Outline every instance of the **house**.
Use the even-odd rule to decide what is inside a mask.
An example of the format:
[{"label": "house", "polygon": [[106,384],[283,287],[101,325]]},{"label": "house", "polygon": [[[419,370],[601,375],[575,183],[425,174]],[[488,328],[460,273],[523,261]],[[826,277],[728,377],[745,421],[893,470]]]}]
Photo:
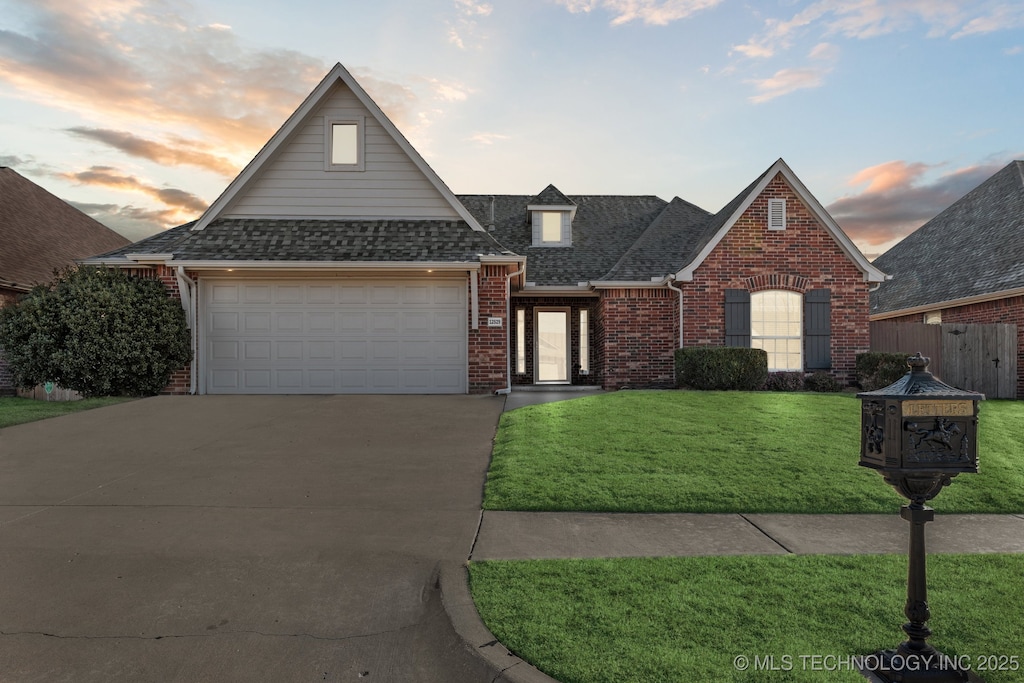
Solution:
[{"label": "house", "polygon": [[785,163],[779,159],[716,214],[677,198],[571,195],[549,184],[534,195],[454,195],[340,63],[329,73],[244,170],[198,220],[89,261],[147,272],[163,280],[189,313],[196,352],[195,362],[174,377],[168,392],[231,393],[491,393],[526,384],[589,384],[611,388],[667,385],[673,382],[673,351],[683,345],[754,345],[767,349],[773,370],[828,370],[843,380],[851,379],[855,353],[868,350],[868,287],[885,276],[868,262]]},{"label": "house", "polygon": [[881,286],[871,295],[871,321],[943,323],[998,323],[1015,324],[1017,328],[1017,396],[1024,399],[1024,161],[1013,161],[875,260],[874,265],[892,275],[892,279]]},{"label": "house", "polygon": [[[0,167],[0,306],[12,303],[37,284],[51,282],[55,271],[84,258],[126,245],[128,240],[63,201],[8,167]],[[15,389],[5,361],[0,353],[0,395],[12,395]]]}]

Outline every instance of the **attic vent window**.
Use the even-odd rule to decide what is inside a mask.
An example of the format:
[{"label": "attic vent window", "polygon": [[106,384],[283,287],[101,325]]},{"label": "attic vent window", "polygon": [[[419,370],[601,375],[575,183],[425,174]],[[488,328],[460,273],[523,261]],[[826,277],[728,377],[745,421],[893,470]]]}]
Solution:
[{"label": "attic vent window", "polygon": [[325,134],[326,149],[325,151],[326,171],[363,171],[364,165],[363,125],[362,120],[334,120],[327,123]]},{"label": "attic vent window", "polygon": [[785,199],[768,199],[768,230],[786,230],[786,212]]}]

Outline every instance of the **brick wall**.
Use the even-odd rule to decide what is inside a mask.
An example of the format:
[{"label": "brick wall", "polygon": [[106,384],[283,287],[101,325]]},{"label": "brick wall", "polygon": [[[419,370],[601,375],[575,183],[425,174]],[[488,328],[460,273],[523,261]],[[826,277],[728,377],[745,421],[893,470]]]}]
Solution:
[{"label": "brick wall", "polygon": [[[512,312],[509,330],[510,347],[513,354],[517,351],[516,343],[518,330],[516,316],[517,309],[524,308],[526,324],[525,326],[526,372],[522,374],[516,372],[515,355],[513,355],[513,385],[529,385],[535,383],[535,307],[570,308],[570,363],[571,369],[570,380],[573,385],[601,385],[602,368],[595,337],[598,299],[590,297],[518,297],[512,299]],[[589,319],[589,375],[580,375],[580,310],[587,310]]]},{"label": "brick wall", "polygon": [[[138,275],[154,277],[162,282],[167,290],[169,295],[180,302],[181,297],[176,274],[176,269],[168,266],[157,266],[155,270],[151,269],[146,272],[139,272]],[[168,384],[161,393],[168,395],[177,395],[188,394],[191,380],[191,369],[189,364],[171,374]],[[187,273],[194,281],[197,277],[195,273]]]},{"label": "brick wall", "polygon": [[607,390],[625,387],[674,386],[674,353],[677,348],[678,314],[678,293],[665,287],[645,289],[607,289],[600,292],[597,321],[598,332],[596,340],[600,346],[603,365],[603,385]]},{"label": "brick wall", "polygon": [[[856,354],[868,351],[870,343],[869,312],[869,286],[860,270],[852,263],[827,231],[800,200],[780,173],[769,183],[703,263],[695,270],[693,282],[684,283],[684,346],[723,345],[725,332],[724,293],[725,289],[746,289],[752,291],[779,288],[803,293],[811,289],[831,289],[831,342],[832,374],[845,383],[852,382]],[[770,198],[786,198],[787,228],[781,231],[768,231],[767,226],[767,203]]]},{"label": "brick wall", "polygon": [[[469,393],[492,393],[507,386],[508,350],[507,337],[511,326],[507,318],[507,293],[508,281],[506,274],[511,271],[504,265],[483,265],[479,271],[478,288],[479,316],[479,329],[472,329],[472,311],[467,308],[469,335],[468,359],[469,371]],[[502,327],[487,327],[487,317],[501,317]],[[472,306],[471,291],[467,298]]]}]

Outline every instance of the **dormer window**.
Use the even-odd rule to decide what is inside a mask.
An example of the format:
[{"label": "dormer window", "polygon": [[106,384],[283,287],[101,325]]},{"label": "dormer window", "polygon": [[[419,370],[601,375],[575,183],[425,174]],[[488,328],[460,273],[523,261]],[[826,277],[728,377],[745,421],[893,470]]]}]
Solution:
[{"label": "dormer window", "polygon": [[353,119],[339,120],[327,119],[325,129],[325,171],[364,171],[364,123],[361,116]]},{"label": "dormer window", "polygon": [[532,227],[532,247],[572,247],[572,223],[578,205],[552,185],[548,187],[529,201],[527,208],[527,217]]},{"label": "dormer window", "polygon": [[572,245],[571,222],[571,212],[567,210],[554,211],[545,206],[545,210],[532,210],[533,238],[532,242],[534,246],[566,247]]},{"label": "dormer window", "polygon": [[541,241],[544,243],[559,243],[563,241],[562,230],[563,212],[545,211],[539,212],[541,220]]}]

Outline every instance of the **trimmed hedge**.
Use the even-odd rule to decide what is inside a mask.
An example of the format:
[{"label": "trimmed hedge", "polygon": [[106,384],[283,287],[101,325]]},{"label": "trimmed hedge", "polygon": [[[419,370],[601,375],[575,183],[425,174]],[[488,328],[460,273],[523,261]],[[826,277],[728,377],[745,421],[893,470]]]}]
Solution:
[{"label": "trimmed hedge", "polygon": [[902,377],[909,371],[907,359],[914,354],[906,353],[870,352],[857,354],[855,364],[855,375],[858,385],[865,391],[871,391],[885,387]]},{"label": "trimmed hedge", "polygon": [[0,308],[0,341],[16,383],[25,388],[52,381],[62,387],[75,390],[86,396],[135,396],[156,394],[166,386],[172,373],[189,363],[192,357],[190,336],[184,312],[179,302],[169,297],[163,284],[157,280],[139,278],[116,269],[84,267],[62,271],[51,285],[36,287],[16,304]]},{"label": "trimmed hedge", "polygon": [[768,378],[767,353],[762,349],[735,347],[694,347],[676,350],[675,361],[677,386],[701,390],[742,390],[751,391],[760,389]]}]

